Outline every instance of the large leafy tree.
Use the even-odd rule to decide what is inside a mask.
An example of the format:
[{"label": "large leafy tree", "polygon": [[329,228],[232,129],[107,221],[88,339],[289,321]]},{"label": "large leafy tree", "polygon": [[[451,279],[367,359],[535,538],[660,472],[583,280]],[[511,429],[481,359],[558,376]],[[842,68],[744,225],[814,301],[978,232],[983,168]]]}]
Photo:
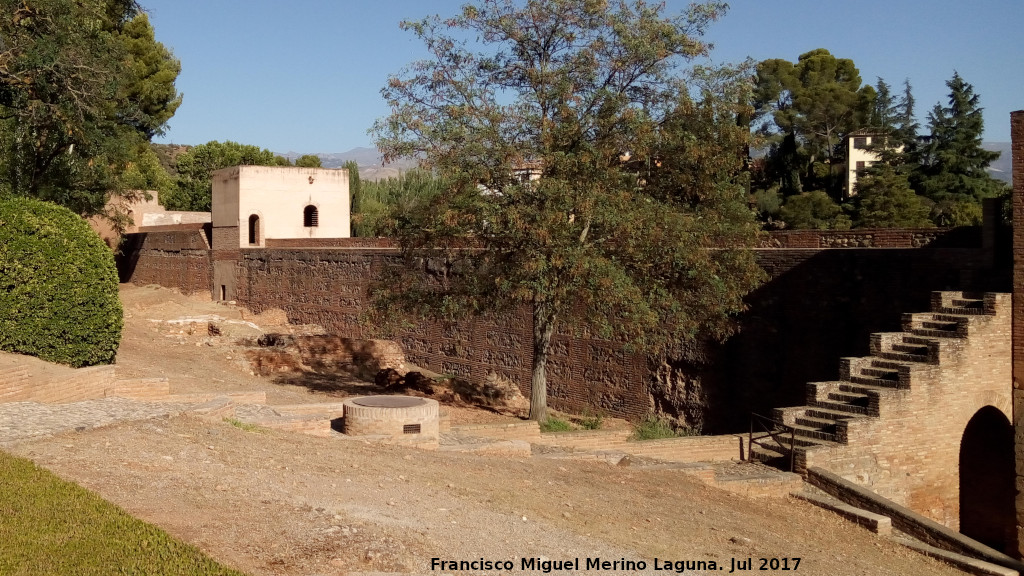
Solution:
[{"label": "large leafy tree", "polygon": [[222,142],[213,141],[191,148],[176,158],[176,171],[178,175],[175,189],[161,201],[167,209],[190,211],[210,211],[212,200],[212,172],[219,169],[240,165],[277,166],[290,164],[287,159],[277,156],[271,151],[252,145],[246,145],[230,141]]},{"label": "large leafy tree", "polygon": [[919,192],[934,202],[933,217],[940,225],[971,224],[980,219],[980,201],[985,198],[995,197],[1005,192],[1006,185],[991,177],[986,170],[990,163],[999,157],[999,152],[986,151],[982,146],[983,118],[978,96],[972,86],[956,73],[946,84],[950,91],[947,107],[937,103],[930,113],[928,125],[930,133],[919,150],[920,164],[915,183]]},{"label": "large leafy tree", "polygon": [[172,55],[152,37],[152,29],[133,0],[0,0],[0,181],[15,194],[42,198],[62,204],[83,215],[101,211],[110,192],[122,189],[121,175],[133,164],[146,139],[161,131],[181,100],[174,87],[178,66]]},{"label": "large leafy tree", "polygon": [[723,13],[724,3],[697,3],[678,15],[665,15],[663,6],[602,0],[482,0],[449,19],[431,18],[402,24],[421,39],[432,56],[390,79],[383,93],[393,112],[375,125],[377,144],[386,158],[415,157],[447,184],[427,205],[405,216],[398,230],[408,262],[430,281],[387,283],[374,293],[380,309],[395,306],[448,319],[469,313],[527,306],[533,315],[532,420],[546,419],[546,366],[554,331],[579,331],[652,349],[704,336],[725,336],[731,329],[730,315],[744,308],[742,298],[761,278],[748,247],[758,231],[739,181],[748,131],[737,126],[737,101],[749,102],[749,87],[738,79],[750,76],[716,68],[692,75],[688,85],[679,73],[683,65],[709,51],[700,37],[707,25]]},{"label": "large leafy tree", "polygon": [[877,93],[870,86],[862,88],[860,74],[852,60],[837,58],[826,49],[816,49],[801,55],[795,63],[781,59],[771,59],[760,62],[757,68],[757,79],[753,102],[757,111],[756,120],[763,133],[773,136],[774,144],[769,163],[781,184],[784,195],[798,194],[809,186],[823,187],[837,198],[842,186],[842,171],[835,168],[842,165],[845,155],[842,144],[846,135],[865,124],[872,114]]}]

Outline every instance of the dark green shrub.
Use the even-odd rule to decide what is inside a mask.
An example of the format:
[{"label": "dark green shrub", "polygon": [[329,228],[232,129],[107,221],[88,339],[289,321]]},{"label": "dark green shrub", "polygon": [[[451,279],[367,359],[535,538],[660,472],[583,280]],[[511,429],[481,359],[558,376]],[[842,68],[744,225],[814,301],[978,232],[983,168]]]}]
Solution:
[{"label": "dark green shrub", "polygon": [[58,205],[26,198],[0,197],[0,349],[79,367],[113,362],[120,341],[123,318],[118,293],[118,278],[112,253],[81,217]]},{"label": "dark green shrub", "polygon": [[541,432],[560,432],[571,431],[573,428],[569,422],[553,416],[551,416],[539,424]]}]

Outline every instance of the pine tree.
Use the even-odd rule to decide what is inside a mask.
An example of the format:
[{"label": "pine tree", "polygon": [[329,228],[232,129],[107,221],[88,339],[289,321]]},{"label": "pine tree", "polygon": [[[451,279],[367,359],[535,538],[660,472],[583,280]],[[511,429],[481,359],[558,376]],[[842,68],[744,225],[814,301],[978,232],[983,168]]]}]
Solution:
[{"label": "pine tree", "polygon": [[875,163],[860,176],[857,182],[856,207],[854,225],[858,227],[881,228],[927,227],[932,225],[929,219],[930,207],[910,188],[906,172],[883,161]]},{"label": "pine tree", "polygon": [[896,130],[901,117],[900,102],[896,100],[891,90],[891,86],[879,77],[875,86],[875,96],[871,113],[868,125],[872,128],[881,129],[888,132]]},{"label": "pine tree", "polygon": [[912,88],[909,79],[905,79],[903,95],[898,104],[900,112],[898,121],[897,136],[906,153],[911,153],[916,147],[918,137],[919,125],[915,119],[914,111],[916,102],[912,93]]},{"label": "pine tree", "polygon": [[[972,86],[956,73],[946,84],[950,90],[948,106],[935,105],[929,116],[930,135],[920,151],[921,163],[916,180],[916,189],[934,202],[933,219],[940,225],[976,224],[978,222],[966,222],[955,214],[963,212],[963,204],[979,204],[982,199],[998,196],[1005,191],[1005,184],[991,177],[986,170],[990,163],[999,157],[999,153],[982,149],[983,118],[978,96]],[[974,214],[980,214],[980,209],[967,211],[970,220],[975,220]]]}]

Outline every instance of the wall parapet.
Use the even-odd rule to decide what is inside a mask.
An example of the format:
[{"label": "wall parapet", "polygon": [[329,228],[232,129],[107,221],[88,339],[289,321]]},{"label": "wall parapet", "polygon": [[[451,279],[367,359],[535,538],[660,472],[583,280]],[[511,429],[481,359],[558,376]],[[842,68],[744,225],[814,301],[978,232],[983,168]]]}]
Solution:
[{"label": "wall parapet", "polygon": [[951,248],[980,248],[982,244],[982,227],[958,227],[956,228],[867,228],[847,230],[795,230],[773,231],[766,233],[760,243],[759,248],[809,248],[813,249],[838,248],[921,248],[927,246]]},{"label": "wall parapet", "polygon": [[304,238],[282,239],[266,238],[265,243],[266,248],[337,248],[392,249],[401,248],[398,240],[391,238],[349,237],[351,238]]}]

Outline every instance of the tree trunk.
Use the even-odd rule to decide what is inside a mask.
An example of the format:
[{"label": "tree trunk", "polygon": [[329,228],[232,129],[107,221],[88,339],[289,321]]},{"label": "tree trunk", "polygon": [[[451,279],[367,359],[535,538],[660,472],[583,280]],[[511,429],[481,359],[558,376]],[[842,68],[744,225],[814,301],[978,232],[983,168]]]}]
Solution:
[{"label": "tree trunk", "polygon": [[555,317],[549,310],[549,305],[535,300],[533,306],[534,334],[534,350],[529,419],[539,422],[547,420],[547,397],[546,362],[554,326]]}]

